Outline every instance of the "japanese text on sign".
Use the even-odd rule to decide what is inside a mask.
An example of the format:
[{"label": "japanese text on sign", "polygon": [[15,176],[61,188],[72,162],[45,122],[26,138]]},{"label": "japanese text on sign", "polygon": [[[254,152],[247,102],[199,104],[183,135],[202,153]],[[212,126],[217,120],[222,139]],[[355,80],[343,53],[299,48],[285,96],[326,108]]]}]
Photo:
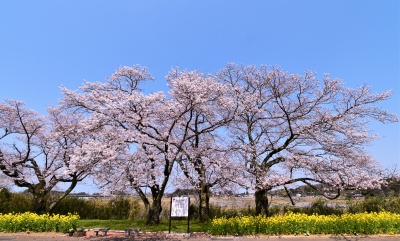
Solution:
[{"label": "japanese text on sign", "polygon": [[189,202],[189,198],[187,197],[172,197],[171,210],[171,217],[188,217]]}]

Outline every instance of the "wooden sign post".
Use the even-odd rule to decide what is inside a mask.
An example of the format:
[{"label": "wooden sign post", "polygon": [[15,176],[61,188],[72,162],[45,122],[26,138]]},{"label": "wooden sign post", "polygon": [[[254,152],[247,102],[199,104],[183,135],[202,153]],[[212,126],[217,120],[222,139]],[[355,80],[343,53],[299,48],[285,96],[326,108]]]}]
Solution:
[{"label": "wooden sign post", "polygon": [[171,197],[170,210],[169,229],[169,234],[171,230],[171,219],[174,217],[187,217],[188,222],[187,233],[189,233],[189,221],[190,219],[189,214],[190,198],[188,197]]}]

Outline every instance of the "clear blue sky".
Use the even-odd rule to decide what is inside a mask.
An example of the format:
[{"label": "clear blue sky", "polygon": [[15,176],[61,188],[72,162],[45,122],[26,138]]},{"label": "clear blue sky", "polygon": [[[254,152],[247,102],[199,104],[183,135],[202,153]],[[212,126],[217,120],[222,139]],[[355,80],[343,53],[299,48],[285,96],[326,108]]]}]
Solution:
[{"label": "clear blue sky", "polygon": [[[361,0],[357,1],[337,0],[291,0],[258,0],[235,1],[229,0],[212,0],[190,1],[185,0],[159,1],[154,0],[138,1],[131,0],[109,1],[98,0],[24,1],[0,1],[0,101],[7,98],[24,100],[27,106],[44,114],[47,105],[55,105],[61,96],[59,86],[63,85],[71,89],[76,89],[85,81],[103,81],[105,77],[111,75],[117,67],[125,65],[131,66],[137,64],[148,67],[157,80],[149,86],[150,90],[166,90],[164,77],[170,69],[176,67],[213,72],[223,67],[227,63],[279,65],[286,71],[300,74],[306,69],[316,71],[321,78],[325,72],[334,77],[341,78],[351,87],[366,83],[376,92],[393,89],[394,93],[391,99],[382,105],[393,113],[400,114],[400,5],[398,0]],[[400,165],[400,124],[374,125],[370,127],[384,138],[375,142],[367,149],[385,166]],[[79,186],[78,191],[85,188]]]}]

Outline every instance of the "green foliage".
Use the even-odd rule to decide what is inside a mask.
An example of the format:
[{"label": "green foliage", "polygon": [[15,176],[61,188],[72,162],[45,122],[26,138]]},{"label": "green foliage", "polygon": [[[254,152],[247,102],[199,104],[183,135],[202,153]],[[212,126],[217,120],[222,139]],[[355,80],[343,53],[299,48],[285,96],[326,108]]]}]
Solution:
[{"label": "green foliage", "polygon": [[312,203],[309,207],[306,208],[306,214],[310,214],[329,215],[339,215],[343,214],[343,210],[337,206],[335,207],[328,206],[328,204],[326,200],[321,199],[317,199],[316,201]]},{"label": "green foliage", "polygon": [[131,207],[131,200],[122,197],[118,197],[114,199],[113,199],[108,202],[109,207],[110,205],[110,211],[109,209],[110,214],[110,218],[108,219],[129,219]]},{"label": "green foliage", "polygon": [[175,190],[171,195],[172,196],[187,196],[192,195],[196,196],[198,195],[198,191],[194,189],[181,189],[179,188]]},{"label": "green foliage", "polygon": [[0,213],[6,214],[7,213],[22,213],[30,211],[32,208],[33,202],[33,197],[24,193],[11,193],[8,189],[4,188],[3,187],[0,191]]},{"label": "green foliage", "polygon": [[78,213],[82,219],[102,219],[106,220],[111,219],[139,219],[144,217],[146,215],[141,211],[145,212],[137,200],[132,198],[120,197],[116,197],[112,199],[108,200],[93,199],[89,200],[80,199],[76,197],[68,197],[59,202],[55,208],[52,213],[65,215],[69,213]]},{"label": "green foliage", "polygon": [[57,204],[53,210],[52,213],[53,214],[67,215],[69,213],[77,213],[82,217],[86,216],[87,214],[88,206],[88,202],[82,199],[79,199],[75,197],[66,197]]},{"label": "green foliage", "polygon": [[0,191],[0,213],[4,213],[8,212],[9,209],[10,211],[10,206],[11,192],[9,192],[9,190],[5,188],[2,188]]},{"label": "green foliage", "polygon": [[[144,218],[146,214],[144,209],[137,199],[124,197],[118,197],[108,200],[93,199],[89,200],[81,199],[71,196],[69,196],[60,201],[55,207],[51,213],[52,214],[68,215],[68,213],[78,213],[82,219],[140,219]],[[21,193],[12,193],[8,190],[4,188],[0,190],[0,213],[6,214],[7,213],[21,213],[28,212],[32,209],[33,201],[33,197],[23,192]]]},{"label": "green foliage", "polygon": [[282,211],[278,213],[282,214],[290,212],[297,213],[302,213],[310,215],[314,214],[325,215],[340,215],[344,213],[345,212],[344,208],[343,208],[339,206],[329,206],[327,201],[322,199],[318,199],[312,203],[308,206],[304,207],[292,206],[284,206]]},{"label": "green foliage", "polygon": [[389,196],[384,198],[379,196],[370,196],[361,201],[354,200],[350,200],[348,203],[348,212],[351,213],[374,212],[378,212],[385,211],[395,213],[400,213],[400,195],[396,195],[398,196]]},{"label": "green foliage", "polygon": [[[255,209],[251,208],[252,207],[240,208],[233,209],[231,208],[224,208],[220,206],[211,204],[210,207],[210,213],[212,218],[227,217],[227,218],[239,216],[250,215],[254,215],[256,214]],[[198,219],[198,205],[195,204],[191,204],[189,208],[189,212],[191,219]]]}]

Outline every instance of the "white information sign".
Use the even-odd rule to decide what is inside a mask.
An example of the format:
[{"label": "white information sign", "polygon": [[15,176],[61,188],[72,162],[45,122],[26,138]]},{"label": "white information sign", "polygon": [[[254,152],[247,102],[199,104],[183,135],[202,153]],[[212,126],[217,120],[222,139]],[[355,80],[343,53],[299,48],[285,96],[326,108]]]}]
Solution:
[{"label": "white information sign", "polygon": [[189,197],[172,197],[171,206],[171,217],[188,217],[189,203]]}]

